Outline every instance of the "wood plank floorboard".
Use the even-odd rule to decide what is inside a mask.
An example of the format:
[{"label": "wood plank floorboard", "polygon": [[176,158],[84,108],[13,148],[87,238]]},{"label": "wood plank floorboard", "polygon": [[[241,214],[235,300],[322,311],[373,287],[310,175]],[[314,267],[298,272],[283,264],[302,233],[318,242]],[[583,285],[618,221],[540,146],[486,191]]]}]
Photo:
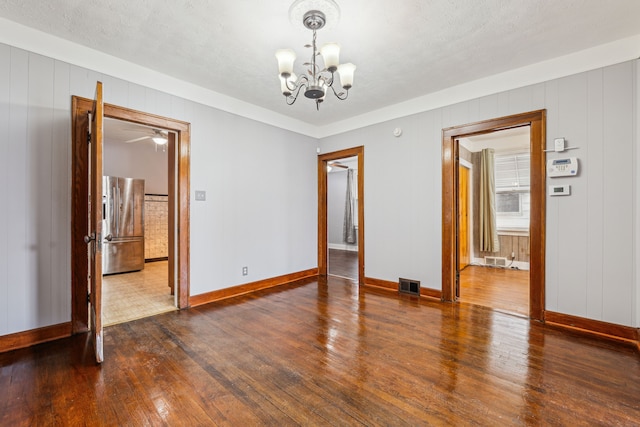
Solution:
[{"label": "wood plank floorboard", "polygon": [[470,304],[449,304],[371,289],[358,289],[351,281],[332,277],[325,281],[309,280],[189,309],[105,327],[105,363],[96,366],[87,334],[0,354],[0,426],[101,425],[244,426],[265,425],[410,426],[425,425],[640,425],[640,356],[632,346],[546,327],[542,324]]},{"label": "wood plank floorboard", "polygon": [[358,251],[349,251],[337,249],[329,249],[328,256],[328,274],[354,280],[358,279]]},{"label": "wood plank floorboard", "polygon": [[526,316],[529,316],[529,271],[477,266],[469,266],[460,272],[460,301]]}]

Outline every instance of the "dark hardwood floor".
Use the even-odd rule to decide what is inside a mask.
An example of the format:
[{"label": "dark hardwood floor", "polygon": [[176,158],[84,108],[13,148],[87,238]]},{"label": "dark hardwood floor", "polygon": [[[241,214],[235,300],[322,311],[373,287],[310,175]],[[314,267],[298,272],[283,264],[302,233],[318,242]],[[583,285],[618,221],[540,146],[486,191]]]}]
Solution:
[{"label": "dark hardwood floor", "polygon": [[86,334],[0,355],[0,426],[99,425],[185,425],[189,426],[320,425],[398,426],[435,425],[640,425],[640,358],[634,347],[550,328],[539,323],[465,303],[449,304],[383,291],[357,288],[349,281],[331,277],[326,281],[292,284],[178,312],[172,312],[105,328],[105,363],[96,367]]},{"label": "dark hardwood floor", "polygon": [[350,251],[335,249],[329,249],[328,260],[328,274],[341,277],[348,278],[354,280],[358,279],[358,251]]}]

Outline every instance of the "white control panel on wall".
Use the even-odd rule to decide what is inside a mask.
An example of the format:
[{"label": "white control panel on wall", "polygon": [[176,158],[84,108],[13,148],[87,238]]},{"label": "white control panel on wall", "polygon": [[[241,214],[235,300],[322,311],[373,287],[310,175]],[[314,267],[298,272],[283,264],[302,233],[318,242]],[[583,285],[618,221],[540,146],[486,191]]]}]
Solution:
[{"label": "white control panel on wall", "polygon": [[569,185],[551,185],[553,186],[549,186],[549,195],[552,196],[567,196],[571,194],[571,186]]},{"label": "white control panel on wall", "polygon": [[571,158],[551,159],[547,160],[547,173],[549,177],[555,177],[576,176],[578,172],[578,159],[575,157],[569,157]]}]

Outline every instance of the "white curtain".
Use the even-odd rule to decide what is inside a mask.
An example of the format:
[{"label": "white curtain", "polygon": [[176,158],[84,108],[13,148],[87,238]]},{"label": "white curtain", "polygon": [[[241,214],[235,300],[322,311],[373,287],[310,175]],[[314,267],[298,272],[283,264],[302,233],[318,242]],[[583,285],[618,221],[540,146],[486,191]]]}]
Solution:
[{"label": "white curtain", "polygon": [[348,169],[347,174],[347,184],[345,202],[345,210],[343,226],[343,241],[350,244],[354,244],[357,243],[356,228],[355,226],[356,222],[355,218],[356,212],[356,191],[354,187],[354,172],[352,169]]},{"label": "white curtain", "polygon": [[500,248],[496,224],[495,186],[494,159],[494,149],[483,149],[481,155],[480,176],[481,174],[480,187],[480,250],[488,252],[498,252]]}]

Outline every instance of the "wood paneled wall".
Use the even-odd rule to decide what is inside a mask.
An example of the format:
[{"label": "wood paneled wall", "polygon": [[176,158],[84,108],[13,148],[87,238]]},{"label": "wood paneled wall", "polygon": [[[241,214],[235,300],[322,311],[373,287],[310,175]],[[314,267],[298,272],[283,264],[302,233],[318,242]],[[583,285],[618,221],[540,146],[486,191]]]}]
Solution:
[{"label": "wood paneled wall", "polygon": [[[573,187],[571,197],[546,197],[546,232],[543,237],[546,249],[545,298],[547,310],[623,325],[637,326],[640,318],[640,284],[634,272],[638,254],[633,241],[640,241],[640,229],[634,219],[638,212],[635,200],[640,200],[640,187],[634,165],[639,149],[635,132],[638,124],[636,84],[639,80],[638,60],[628,62],[511,90],[400,118],[324,139],[320,146],[324,153],[351,146],[354,141],[364,141],[367,158],[367,256],[365,261],[368,277],[391,281],[404,276],[420,281],[423,287],[439,289],[442,283],[442,168],[443,154],[441,149],[442,129],[542,109],[547,111],[546,148],[553,148],[553,138],[564,137],[570,146],[580,147],[568,153],[546,153],[546,159],[577,155],[581,166],[578,177],[546,179],[545,185],[569,184]],[[402,144],[394,144],[389,131],[395,127],[403,128]],[[388,173],[389,164],[401,164],[404,166]]]},{"label": "wood paneled wall", "polygon": [[499,237],[500,248],[499,252],[482,252],[484,251],[475,252],[477,258],[482,258],[486,256],[504,257],[511,261],[511,252],[515,253],[515,261],[525,262],[529,262],[529,257],[530,253],[529,246],[529,236],[508,235],[499,233],[498,237]]},{"label": "wood paneled wall", "polygon": [[[548,179],[547,184],[572,184],[572,196],[547,198],[546,267],[546,309],[556,312],[625,325],[638,324],[637,242],[640,230],[635,221],[640,190],[637,178],[638,60],[503,92],[399,118],[319,140],[269,126],[149,88],[0,43],[0,179],[11,184],[0,186],[0,200],[8,201],[0,211],[0,327],[0,335],[64,323],[70,321],[70,95],[92,98],[97,79],[104,83],[106,102],[192,123],[192,189],[207,190],[207,202],[191,202],[191,293],[199,294],[316,267],[317,263],[317,145],[325,153],[364,144],[367,171],[366,276],[391,281],[405,276],[420,281],[425,288],[439,289],[442,283],[441,142],[443,128],[539,109],[547,109],[547,146],[551,148],[555,137],[565,137],[582,165],[579,177]],[[402,138],[396,140],[390,132],[395,126],[403,129]],[[243,265],[249,265],[250,277],[240,275]],[[240,174],[236,166],[240,159],[244,165]],[[272,168],[286,160],[287,168]],[[390,173],[390,165],[404,165]],[[561,157],[556,153],[548,153],[547,158]]]},{"label": "wood paneled wall", "polygon": [[[159,91],[7,45],[0,44],[0,178],[5,185],[0,186],[1,207],[0,214],[0,336],[66,323],[71,320],[71,95],[93,99],[96,81],[103,81],[106,103],[190,122],[192,126],[191,189],[207,190],[207,202],[194,202],[191,194],[184,195],[191,203],[191,269],[189,273],[192,293],[197,294],[301,271],[316,267],[316,139],[280,129]],[[284,162],[289,166],[274,172],[272,165]],[[242,277],[243,265],[249,265],[249,276]],[[237,169],[240,160],[244,169]]]}]

